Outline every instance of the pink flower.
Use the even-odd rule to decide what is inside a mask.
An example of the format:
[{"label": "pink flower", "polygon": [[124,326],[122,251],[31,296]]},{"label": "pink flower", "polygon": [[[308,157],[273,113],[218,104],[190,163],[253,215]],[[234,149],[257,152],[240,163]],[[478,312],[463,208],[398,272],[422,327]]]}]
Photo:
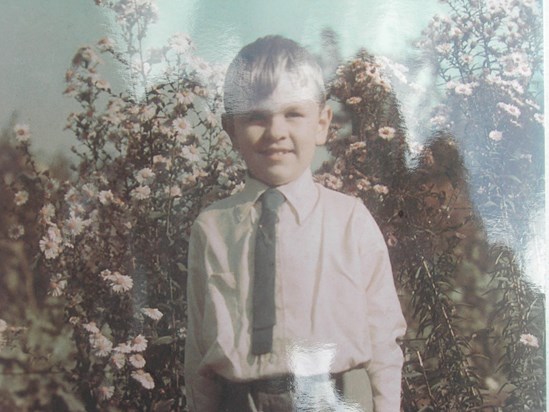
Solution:
[{"label": "pink flower", "polygon": [[108,356],[112,350],[112,343],[110,340],[100,333],[96,333],[91,335],[90,336],[90,343],[92,346],[95,356],[102,357]]},{"label": "pink flower", "polygon": [[539,348],[539,343],[538,339],[534,336],[530,334],[522,334],[520,337],[520,343],[525,344],[523,345],[535,348]]},{"label": "pink flower", "polygon": [[111,398],[113,396],[114,392],[114,387],[112,386],[102,386],[96,389],[96,394],[99,400],[107,400]]},{"label": "pink flower", "polygon": [[112,355],[110,360],[113,365],[118,369],[121,369],[125,366],[126,358],[124,354],[120,352],[115,352],[118,350],[119,346],[118,346],[114,348],[115,353]]},{"label": "pink flower", "polygon": [[387,127],[381,127],[378,131],[378,136],[386,140],[390,140],[394,138],[396,132],[394,128],[386,126]]}]

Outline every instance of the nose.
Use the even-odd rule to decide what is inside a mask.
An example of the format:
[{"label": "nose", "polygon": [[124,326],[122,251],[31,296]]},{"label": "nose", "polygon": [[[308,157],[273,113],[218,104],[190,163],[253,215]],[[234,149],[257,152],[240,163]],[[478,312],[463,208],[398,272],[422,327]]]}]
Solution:
[{"label": "nose", "polygon": [[274,140],[280,140],[288,137],[289,130],[288,129],[288,125],[284,116],[279,114],[275,114],[270,117],[265,132],[265,137]]}]

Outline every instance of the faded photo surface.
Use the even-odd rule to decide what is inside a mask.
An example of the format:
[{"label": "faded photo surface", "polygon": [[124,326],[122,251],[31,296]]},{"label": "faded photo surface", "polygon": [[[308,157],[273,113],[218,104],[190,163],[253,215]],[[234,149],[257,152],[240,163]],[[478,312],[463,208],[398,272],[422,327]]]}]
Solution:
[{"label": "faded photo surface", "polygon": [[[0,95],[0,411],[66,411],[129,410],[176,411],[242,410],[241,405],[269,410],[423,411],[546,410],[545,278],[546,274],[543,8],[540,0],[348,1],[281,1],[271,4],[250,1],[96,0],[45,2],[7,0],[0,5],[0,47],[2,51]],[[264,64],[253,75],[251,95],[241,96],[248,84],[226,71],[242,48],[268,35],[307,51],[307,68]],[[277,240],[274,296],[254,291],[257,235],[268,224],[259,219],[271,206],[259,198],[268,187],[278,187],[283,196],[275,217],[277,230],[292,235]],[[272,304],[266,341],[255,334],[257,313]],[[275,134],[275,125],[292,142],[255,149],[255,142]]]}]

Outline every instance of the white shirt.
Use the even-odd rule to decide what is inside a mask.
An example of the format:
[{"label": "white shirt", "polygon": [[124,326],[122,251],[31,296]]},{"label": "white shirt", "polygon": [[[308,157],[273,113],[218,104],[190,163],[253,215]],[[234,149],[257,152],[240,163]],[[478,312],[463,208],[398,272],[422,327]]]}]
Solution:
[{"label": "white shirt", "polygon": [[287,199],[279,209],[276,245],[277,252],[275,289],[276,321],[273,332],[273,352],[256,357],[250,353],[254,240],[260,211],[259,195],[269,187],[249,177],[243,191],[213,204],[200,214],[192,228],[189,253],[188,294],[188,328],[185,361],[186,390],[191,412],[217,412],[219,389],[213,377],[217,374],[234,381],[245,381],[288,373],[307,375],[342,372],[359,366],[365,366],[371,380],[375,412],[400,411],[400,385],[403,356],[396,339],[404,334],[406,326],[395,289],[388,253],[383,237],[373,218],[360,200],[325,188],[313,181],[311,173],[308,169],[299,179],[278,188]]}]

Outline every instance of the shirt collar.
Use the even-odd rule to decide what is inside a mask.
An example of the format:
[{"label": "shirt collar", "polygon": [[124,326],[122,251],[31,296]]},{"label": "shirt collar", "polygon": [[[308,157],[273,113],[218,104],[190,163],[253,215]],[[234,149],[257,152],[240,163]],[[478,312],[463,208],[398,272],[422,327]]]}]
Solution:
[{"label": "shirt collar", "polygon": [[[309,215],[317,201],[319,195],[318,190],[313,180],[311,170],[306,168],[306,171],[297,179],[287,184],[276,187],[285,197],[290,208],[296,217],[298,224],[302,224]],[[235,211],[235,216],[239,222],[249,214],[260,196],[269,186],[247,175],[244,189],[241,193],[242,197],[242,201]]]}]

